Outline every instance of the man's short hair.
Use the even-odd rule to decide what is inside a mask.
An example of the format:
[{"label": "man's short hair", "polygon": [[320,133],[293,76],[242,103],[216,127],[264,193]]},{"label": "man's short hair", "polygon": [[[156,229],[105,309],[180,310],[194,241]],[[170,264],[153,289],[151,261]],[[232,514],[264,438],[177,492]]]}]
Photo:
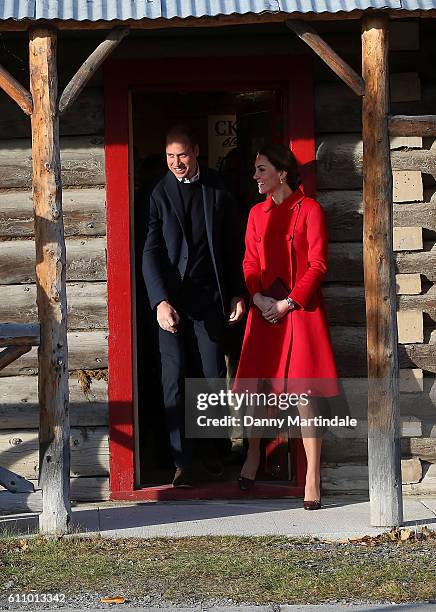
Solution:
[{"label": "man's short hair", "polygon": [[166,145],[168,145],[178,141],[186,142],[187,143],[194,147],[198,145],[198,139],[192,127],[186,124],[176,124],[170,128],[166,136]]}]

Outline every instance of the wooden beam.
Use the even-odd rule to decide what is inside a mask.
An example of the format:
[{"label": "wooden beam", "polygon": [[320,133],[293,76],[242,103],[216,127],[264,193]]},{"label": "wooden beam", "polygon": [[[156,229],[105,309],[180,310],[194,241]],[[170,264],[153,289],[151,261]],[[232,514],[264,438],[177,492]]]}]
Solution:
[{"label": "wooden beam", "polygon": [[30,351],[32,347],[30,346],[15,346],[6,348],[0,352],[0,370],[2,370],[24,354]]},{"label": "wooden beam", "polygon": [[92,76],[105,60],[120,43],[129,33],[129,28],[123,27],[113,29],[101,44],[97,48],[85,61],[66,86],[60,98],[59,105],[59,113],[62,114],[69,109]]},{"label": "wooden beam", "polygon": [[68,396],[67,306],[66,301],[66,258],[62,210],[62,191],[60,165],[59,120],[57,109],[57,74],[56,57],[57,35],[54,31],[43,27],[36,27],[29,32],[30,83],[34,106],[32,117],[33,200],[34,204],[36,259],[36,273],[38,316],[41,327],[41,340],[38,356],[40,423],[40,484],[43,491],[43,512],[40,519],[40,529],[44,534],[61,534],[67,531],[71,513],[69,476],[70,468]]},{"label": "wooden beam", "polygon": [[436,137],[436,115],[410,116],[400,115],[389,116],[389,134],[392,136],[407,136]]},{"label": "wooden beam", "polygon": [[0,466],[0,485],[10,491],[14,493],[30,493],[35,491],[33,483],[20,476],[8,469]]},{"label": "wooden beam", "polygon": [[304,42],[332,69],[335,74],[351,88],[356,95],[363,96],[365,88],[363,79],[320,37],[312,27],[302,21],[288,20],[285,25],[290,29]]},{"label": "wooden beam", "polygon": [[40,329],[39,324],[28,324],[2,323],[0,326],[0,347],[17,346],[38,346],[40,339]]},{"label": "wooden beam", "polygon": [[362,21],[362,61],[365,92],[363,100],[364,184],[363,188],[364,210],[364,233],[363,242],[367,332],[368,392],[368,458],[371,526],[399,526],[403,522],[401,479],[400,446],[399,442],[400,432],[396,307],[396,288],[392,247],[392,206],[393,196],[389,138],[387,124],[389,105],[388,37],[389,33],[389,17],[379,13],[365,15]]},{"label": "wooden beam", "polygon": [[33,111],[33,104],[31,94],[4,68],[0,64],[0,86],[21,108],[27,115],[31,115]]}]

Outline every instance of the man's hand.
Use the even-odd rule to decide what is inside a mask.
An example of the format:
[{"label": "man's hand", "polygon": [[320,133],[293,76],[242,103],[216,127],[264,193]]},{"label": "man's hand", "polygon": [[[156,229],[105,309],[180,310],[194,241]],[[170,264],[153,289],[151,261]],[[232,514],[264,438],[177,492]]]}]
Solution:
[{"label": "man's hand", "polygon": [[160,327],[164,330],[171,333],[176,333],[180,318],[177,312],[168,301],[161,301],[157,307],[157,320]]},{"label": "man's hand", "polygon": [[231,310],[228,322],[229,325],[233,325],[241,320],[245,312],[245,303],[243,297],[234,297],[231,301]]}]

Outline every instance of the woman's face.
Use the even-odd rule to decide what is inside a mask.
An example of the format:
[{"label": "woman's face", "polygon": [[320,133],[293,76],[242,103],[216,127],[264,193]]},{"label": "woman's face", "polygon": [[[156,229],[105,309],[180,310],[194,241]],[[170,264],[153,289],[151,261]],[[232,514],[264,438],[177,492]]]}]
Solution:
[{"label": "woman's face", "polygon": [[276,169],[266,156],[262,155],[257,155],[255,162],[255,173],[253,177],[258,185],[259,194],[272,193],[280,187],[280,179],[285,179],[285,173]]}]

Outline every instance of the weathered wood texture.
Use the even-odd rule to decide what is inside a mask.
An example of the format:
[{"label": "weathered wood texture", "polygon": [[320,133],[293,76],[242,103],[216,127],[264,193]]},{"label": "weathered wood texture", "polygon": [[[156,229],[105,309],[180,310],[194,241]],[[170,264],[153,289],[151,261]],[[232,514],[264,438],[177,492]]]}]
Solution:
[{"label": "weathered wood texture", "polygon": [[389,116],[389,132],[391,136],[409,136],[436,137],[436,116],[434,115],[415,116],[397,115]]},{"label": "weathered wood texture", "polygon": [[[104,129],[103,90],[99,87],[92,87],[84,90],[71,108],[63,114],[60,120],[60,132],[61,136],[74,136],[94,134],[101,135]],[[15,138],[30,138],[30,123],[29,119],[17,106],[5,96],[0,96],[0,140]]]},{"label": "weathered wood texture", "polygon": [[[102,281],[106,279],[105,238],[79,238],[66,240],[67,258],[67,281]],[[32,267],[34,260],[34,246],[32,241],[24,241],[0,241],[0,284],[27,284],[32,282],[34,278]],[[325,281],[349,281],[358,282],[363,279],[362,245],[357,242],[352,243],[340,242],[330,244],[329,255],[329,270]],[[436,246],[427,240],[424,244],[424,250],[417,252],[403,252],[395,254],[396,273],[421,273],[431,282],[436,282]]]},{"label": "weathered wood texture", "polygon": [[[107,287],[105,282],[74,283],[67,283],[67,322],[69,330],[107,329]],[[3,286],[0,292],[0,321],[6,321],[18,323],[28,323],[37,320],[36,293],[36,285],[10,285]]]},{"label": "weathered wood texture", "polygon": [[40,343],[40,328],[39,324],[26,324],[4,323],[0,323],[0,347],[19,346],[38,346]]},{"label": "weathered wood texture", "polygon": [[[363,286],[330,285],[323,288],[323,293],[327,309],[328,317],[329,322],[335,324],[365,324],[366,320],[365,307],[364,290]],[[411,310],[418,310],[427,313],[432,320],[436,321],[436,285],[432,285],[426,291],[421,294],[413,295],[397,295],[397,308],[402,311]]]},{"label": "weathered wood texture", "polygon": [[84,62],[66,86],[59,100],[59,111],[61,114],[68,110],[73,104],[87,83],[105,60],[128,34],[130,29],[124,27],[119,28],[114,28]]},{"label": "weathered wood texture", "polygon": [[[85,502],[104,501],[109,499],[109,479],[106,475],[99,477],[88,477],[70,478],[71,499],[75,501]],[[4,491],[0,491],[0,514],[4,515],[31,512],[42,512],[42,491],[38,489],[35,493],[25,494],[16,494]],[[37,481],[33,482],[37,487]]]},{"label": "weathered wood texture", "polygon": [[9,491],[16,493],[29,493],[34,492],[34,485],[30,482],[15,472],[11,471],[4,467],[0,466],[0,485]]},{"label": "weathered wood texture", "polygon": [[[363,438],[338,439],[334,437],[323,440],[322,459],[322,463],[344,463],[348,462],[365,463],[368,455],[367,440]],[[422,461],[426,461],[432,463],[436,463],[436,442],[435,438],[417,438],[412,437],[401,439],[401,452],[403,458],[410,457],[419,457]]]},{"label": "weathered wood texture", "polygon": [[[39,424],[39,414],[37,376],[20,376],[14,377],[0,378],[0,429],[36,429]],[[69,379],[70,421],[72,427],[108,426],[107,391],[107,383],[104,379],[99,380],[91,377],[89,383],[84,385],[80,383],[76,373],[71,373]]]},{"label": "weathered wood texture", "polygon": [[347,84],[356,95],[360,96],[364,96],[364,83],[362,77],[355,72],[325,41],[312,27],[302,21],[287,20],[285,25],[290,29],[318,55],[333,71],[337,76]]},{"label": "weathered wood texture", "polygon": [[[105,185],[105,179],[103,138],[99,136],[79,136],[75,137],[65,137],[60,139],[61,153],[61,162],[62,180],[64,187],[75,187]],[[5,140],[1,142],[0,151],[0,189],[26,189],[31,187],[31,150],[30,143],[27,139]]]},{"label": "weathered wood texture", "polygon": [[[109,459],[108,432],[107,428],[86,427],[72,428],[70,435],[71,463],[71,476],[94,476],[107,475],[109,470]],[[0,430],[0,462],[2,466],[15,472],[25,478],[34,479],[38,477],[39,461],[38,429],[34,430]]]},{"label": "weathered wood texture", "polygon": [[[361,241],[363,234],[363,196],[361,191],[348,190],[340,191],[326,191],[318,190],[317,197],[326,212],[328,226],[329,240],[333,242],[354,241]],[[393,204],[393,224],[397,227],[419,226],[432,232],[436,232],[436,199],[431,199],[431,194],[425,192],[425,202]]]},{"label": "weathered wood texture", "polygon": [[[66,236],[104,236],[106,232],[105,219],[105,189],[69,189],[63,190],[63,213]],[[0,238],[26,238],[34,236],[33,204],[31,192],[21,191],[2,191],[0,195]]]},{"label": "weathered wood texture", "polygon": [[[108,333],[103,331],[78,331],[68,333],[69,358],[68,365],[70,371],[82,369],[86,370],[101,369],[107,369],[107,343]],[[37,351],[34,347],[31,351],[1,371],[0,376],[35,375],[38,367],[37,358]]]},{"label": "weathered wood texture", "polygon": [[365,85],[362,113],[364,153],[363,162],[364,233],[363,239],[367,337],[368,380],[368,464],[371,524],[379,526],[401,525],[403,519],[401,489],[401,475],[399,437],[400,406],[399,402],[395,276],[392,258],[392,179],[389,136],[387,129],[387,118],[389,111],[389,70],[388,63],[389,41],[389,22],[388,17],[376,14],[364,17],[362,21],[362,68]]},{"label": "weathered wood texture", "polygon": [[31,350],[31,346],[15,346],[9,347],[3,349],[0,353],[0,371],[8,366],[23,355],[27,353]]},{"label": "weathered wood texture", "polygon": [[[315,85],[315,116],[317,133],[344,133],[361,132],[362,127],[361,104],[361,98],[356,97],[352,91],[344,84],[336,82],[317,81]],[[390,111],[392,115],[433,115],[436,107],[436,84],[433,73],[428,79],[421,82],[421,98],[412,102],[391,102]],[[428,62],[419,62],[414,54],[403,54],[403,63],[412,59],[410,69],[415,71],[419,67],[421,73]],[[402,65],[401,70],[405,69]]]},{"label": "weathered wood texture", "polygon": [[[106,279],[106,272],[105,249],[106,243],[105,238],[79,238],[66,240],[66,249],[67,265],[66,272],[68,281],[82,281],[86,280],[99,281]],[[34,268],[35,264],[35,246],[32,240],[0,241],[0,284],[32,283],[35,278]]]},{"label": "weathered wood texture", "polygon": [[4,68],[0,64],[0,88],[10,96],[14,101],[27,115],[31,115],[33,110],[33,104],[32,97],[28,91]]},{"label": "weathered wood texture", "polygon": [[[317,189],[362,189],[363,148],[361,137],[357,134],[326,134],[318,138],[316,148],[317,170]],[[416,149],[405,151],[395,151],[391,152],[392,170],[416,170],[433,176],[436,172],[436,145],[429,149]]]},{"label": "weathered wood texture", "polygon": [[32,493],[15,493],[0,490],[0,516],[5,515],[27,513],[36,513],[42,511],[42,491],[38,490]]},{"label": "weathered wood texture", "polygon": [[68,396],[68,362],[66,288],[66,259],[62,211],[62,191],[60,159],[57,78],[57,35],[54,30],[35,28],[29,32],[29,55],[30,85],[34,106],[32,117],[32,177],[35,220],[36,272],[38,316],[41,328],[41,336],[38,357],[38,380],[40,415],[39,438],[39,480],[43,493],[43,509],[40,526],[42,533],[66,533],[71,514],[69,476],[70,466]]}]

